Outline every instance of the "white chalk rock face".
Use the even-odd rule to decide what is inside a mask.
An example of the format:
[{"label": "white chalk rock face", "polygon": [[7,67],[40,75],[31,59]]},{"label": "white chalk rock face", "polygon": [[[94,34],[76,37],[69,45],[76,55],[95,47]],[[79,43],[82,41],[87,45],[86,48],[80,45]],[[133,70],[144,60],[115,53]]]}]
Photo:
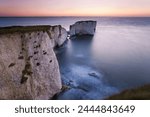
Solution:
[{"label": "white chalk rock face", "polygon": [[57,93],[59,92],[62,86],[61,81],[59,68],[58,64],[48,33],[43,31],[38,31],[34,32],[7,34],[0,34],[0,99],[49,99]]},{"label": "white chalk rock face", "polygon": [[67,37],[67,33],[66,29],[61,26],[62,25],[56,25],[58,26],[54,26],[50,27],[49,31],[49,35],[51,39],[52,46],[54,47],[64,45],[62,44],[66,41]]},{"label": "white chalk rock face", "polygon": [[96,26],[97,22],[95,21],[79,21],[74,24],[70,26],[70,36],[81,35],[94,35],[96,28]]}]

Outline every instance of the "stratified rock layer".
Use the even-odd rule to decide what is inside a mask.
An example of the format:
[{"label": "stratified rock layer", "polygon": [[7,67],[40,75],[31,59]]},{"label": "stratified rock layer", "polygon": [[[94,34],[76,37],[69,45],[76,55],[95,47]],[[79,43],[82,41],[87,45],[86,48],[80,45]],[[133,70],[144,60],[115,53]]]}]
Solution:
[{"label": "stratified rock layer", "polygon": [[70,36],[81,35],[94,35],[96,28],[96,26],[97,22],[95,21],[79,21],[74,24],[70,26]]},{"label": "stratified rock layer", "polygon": [[[64,40],[65,40],[65,36],[63,36],[63,40],[60,39],[63,34],[60,35],[60,32],[54,31],[53,33],[51,30],[51,26],[47,28],[50,29],[50,30],[42,30],[44,31],[37,30],[29,31],[27,30],[31,28],[29,27],[24,27],[14,28],[2,31],[2,29],[1,28],[0,35],[0,99],[49,99],[54,95],[59,92],[62,86],[61,81],[58,63],[55,54],[53,50],[54,44],[53,46],[52,40],[54,40],[54,38],[50,38],[50,34],[51,35],[55,33],[59,34],[60,36],[58,40],[54,41],[59,45],[63,44]],[[62,27],[57,26],[53,29],[57,28],[59,29]],[[19,31],[15,31],[16,29],[20,29]],[[63,30],[65,29],[60,29]]]}]

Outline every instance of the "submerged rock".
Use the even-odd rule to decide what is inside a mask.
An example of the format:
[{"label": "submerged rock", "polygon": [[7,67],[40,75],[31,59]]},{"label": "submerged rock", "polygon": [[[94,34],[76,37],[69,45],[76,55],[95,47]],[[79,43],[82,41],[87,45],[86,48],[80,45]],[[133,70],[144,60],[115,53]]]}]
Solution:
[{"label": "submerged rock", "polygon": [[92,73],[88,73],[88,75],[96,78],[100,78],[99,77],[95,72],[90,72]]},{"label": "submerged rock", "polygon": [[94,35],[96,28],[97,21],[96,23],[96,21],[92,21],[88,20],[90,21],[79,21],[74,24],[70,26],[70,36],[81,35]]},{"label": "submerged rock", "polygon": [[[56,29],[54,27],[54,32],[51,32],[51,30],[41,31],[39,27],[33,28],[34,27],[27,27],[33,29],[31,30],[33,31],[25,29],[28,28],[26,27],[19,27],[15,28],[14,28],[2,31],[1,29],[0,32],[0,99],[49,99],[52,97],[61,90],[62,86],[61,81],[59,68],[58,64],[57,59],[53,50],[53,43],[51,42],[50,33],[54,34]],[[64,40],[59,40],[63,34],[61,33],[62,34],[59,39],[54,42],[56,42],[62,45],[63,41]],[[56,33],[60,35],[60,32]],[[51,28],[53,27],[47,27],[49,28],[47,29]],[[19,31],[15,30],[19,29]],[[65,36],[62,37],[65,38]],[[63,30],[65,29],[60,29]]]}]

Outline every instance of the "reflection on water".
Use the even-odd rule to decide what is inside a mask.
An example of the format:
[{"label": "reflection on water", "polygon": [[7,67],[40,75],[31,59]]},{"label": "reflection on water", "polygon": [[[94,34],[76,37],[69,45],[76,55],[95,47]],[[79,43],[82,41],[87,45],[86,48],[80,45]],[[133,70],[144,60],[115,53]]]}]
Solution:
[{"label": "reflection on water", "polygon": [[71,89],[64,92],[59,95],[57,99],[102,99],[106,97],[124,89],[139,86],[150,82],[150,61],[149,63],[150,57],[150,40],[149,36],[150,28],[148,27],[121,26],[119,27],[111,26],[109,27],[99,26],[96,33],[94,37],[88,36],[84,36],[73,38],[67,42],[65,46],[57,50],[57,56],[60,66],[62,76],[63,84],[67,85],[71,87]]},{"label": "reflection on water", "polygon": [[149,79],[150,73],[150,64],[149,59],[150,61],[150,54],[149,56],[150,50],[150,39],[148,35],[150,31],[150,27],[140,27],[129,26],[125,27],[102,27],[95,36],[95,39],[93,39],[92,52],[92,56],[94,60],[93,64],[94,64],[99,68],[105,72],[107,79],[108,82],[114,86],[120,88],[120,89],[129,88],[145,84],[150,82],[150,77]]}]

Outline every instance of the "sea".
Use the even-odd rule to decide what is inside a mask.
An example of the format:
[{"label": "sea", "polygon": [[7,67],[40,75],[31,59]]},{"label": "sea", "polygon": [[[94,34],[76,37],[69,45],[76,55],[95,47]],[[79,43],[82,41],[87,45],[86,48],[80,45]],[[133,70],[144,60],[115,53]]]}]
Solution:
[{"label": "sea", "polygon": [[124,90],[133,88],[145,85],[150,83],[150,17],[0,17],[0,27],[13,26],[18,26],[41,25],[62,25],[69,32],[69,27],[77,21],[81,21],[92,20],[97,21],[96,31],[94,36],[88,36],[72,37],[66,41],[64,45],[59,48],[55,49],[55,52],[59,63],[62,81],[64,90],[54,98],[60,100],[95,100],[104,99],[110,96],[118,93]]}]

